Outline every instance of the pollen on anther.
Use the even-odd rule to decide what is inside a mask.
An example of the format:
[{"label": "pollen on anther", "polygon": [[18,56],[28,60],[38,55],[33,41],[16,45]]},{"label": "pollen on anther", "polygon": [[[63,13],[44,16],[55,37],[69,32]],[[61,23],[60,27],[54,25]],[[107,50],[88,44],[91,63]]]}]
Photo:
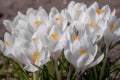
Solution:
[{"label": "pollen on anther", "polygon": [[115,26],[113,22],[112,24],[110,24],[109,28],[111,32],[113,30]]},{"label": "pollen on anther", "polygon": [[39,38],[34,37],[34,38],[31,39],[35,41]]},{"label": "pollen on anther", "polygon": [[89,25],[89,27],[93,28],[94,27],[94,23],[92,22],[90,22]]},{"label": "pollen on anther", "polygon": [[9,46],[9,42],[7,41],[5,41],[4,44],[5,46]]},{"label": "pollen on anther", "polygon": [[73,36],[73,40],[75,40],[79,37],[76,35],[75,35]]},{"label": "pollen on anther", "polygon": [[56,41],[57,37],[57,35],[55,34],[51,34],[52,39],[55,41]]},{"label": "pollen on anther", "polygon": [[86,52],[86,50],[82,49],[80,50],[80,54],[85,54]]},{"label": "pollen on anther", "polygon": [[35,50],[32,60],[32,62],[35,63],[35,62],[38,57],[38,54]]},{"label": "pollen on anther", "polygon": [[78,9],[75,10],[77,14],[81,11]]},{"label": "pollen on anther", "polygon": [[35,25],[39,25],[40,24],[40,20],[36,20],[34,23]]},{"label": "pollen on anther", "polygon": [[100,15],[102,12],[102,11],[103,10],[99,9],[95,11]]},{"label": "pollen on anther", "polygon": [[62,19],[60,17],[56,17],[55,19],[56,21],[60,21]]}]

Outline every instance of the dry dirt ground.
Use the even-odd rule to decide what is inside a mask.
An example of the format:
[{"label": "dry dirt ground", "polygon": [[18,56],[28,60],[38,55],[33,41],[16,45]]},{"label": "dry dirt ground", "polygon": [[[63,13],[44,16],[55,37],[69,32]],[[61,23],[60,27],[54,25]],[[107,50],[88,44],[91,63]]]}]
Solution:
[{"label": "dry dirt ground", "polygon": [[[3,36],[6,30],[5,29],[3,25],[3,20],[8,19],[13,20],[13,19],[17,14],[18,10],[19,11],[23,13],[25,13],[27,9],[31,7],[35,9],[36,9],[40,6],[41,6],[47,10],[48,13],[53,6],[60,10],[68,6],[66,5],[72,0],[0,0],[0,38],[3,38]],[[79,2],[83,2],[89,6],[90,5],[95,1],[97,1],[99,3],[100,7],[104,6],[104,5],[108,4],[112,10],[115,9],[116,9],[116,16],[119,17],[120,17],[120,0],[75,0],[73,1]],[[111,56],[110,54],[111,59],[115,59],[113,58],[118,57],[119,54],[120,56],[120,46],[119,44],[116,48],[115,46],[115,49],[111,51]]]}]

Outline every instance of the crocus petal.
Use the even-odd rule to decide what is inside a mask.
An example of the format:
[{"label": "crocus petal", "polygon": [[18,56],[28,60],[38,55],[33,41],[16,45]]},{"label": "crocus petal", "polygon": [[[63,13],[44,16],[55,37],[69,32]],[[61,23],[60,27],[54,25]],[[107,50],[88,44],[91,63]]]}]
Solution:
[{"label": "crocus petal", "polygon": [[12,32],[13,24],[10,20],[4,20],[3,23],[6,29],[10,32]]},{"label": "crocus petal", "polygon": [[102,61],[104,57],[104,53],[98,57],[93,63],[88,66],[90,68],[98,64]]},{"label": "crocus petal", "polygon": [[65,57],[72,65],[76,66],[76,61],[69,49],[66,49],[64,52]]}]

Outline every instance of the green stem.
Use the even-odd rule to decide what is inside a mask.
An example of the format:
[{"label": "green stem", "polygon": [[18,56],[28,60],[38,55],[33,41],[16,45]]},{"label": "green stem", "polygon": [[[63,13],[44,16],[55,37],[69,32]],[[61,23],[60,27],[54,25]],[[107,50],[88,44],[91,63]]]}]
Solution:
[{"label": "green stem", "polygon": [[97,80],[97,74],[98,76],[97,72],[96,67],[93,68],[94,72],[95,80]]},{"label": "green stem", "polygon": [[33,72],[33,78],[31,79],[35,80],[39,80],[39,72],[37,71],[35,72]]},{"label": "green stem", "polygon": [[69,70],[67,77],[67,80],[70,80],[72,72],[73,72],[73,67],[70,63]]},{"label": "green stem", "polygon": [[79,80],[81,73],[81,71],[77,72],[76,80]]},{"label": "green stem", "polygon": [[103,80],[105,69],[107,61],[108,48],[107,46],[106,48],[105,56],[104,60],[101,70],[99,80]]},{"label": "green stem", "polygon": [[59,78],[59,73],[58,67],[57,63],[58,65],[57,60],[54,60],[55,68],[57,79],[57,80],[61,80]]}]

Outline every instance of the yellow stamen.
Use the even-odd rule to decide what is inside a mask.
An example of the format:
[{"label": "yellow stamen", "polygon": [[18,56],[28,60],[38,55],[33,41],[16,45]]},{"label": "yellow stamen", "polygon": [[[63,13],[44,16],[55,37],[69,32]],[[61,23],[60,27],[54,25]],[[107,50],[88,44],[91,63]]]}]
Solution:
[{"label": "yellow stamen", "polygon": [[78,9],[75,10],[77,14],[81,11]]},{"label": "yellow stamen", "polygon": [[55,19],[56,21],[60,21],[62,19],[60,17],[56,17]]},{"label": "yellow stamen", "polygon": [[57,35],[55,34],[51,34],[52,39],[55,41],[56,41],[57,37]]},{"label": "yellow stamen", "polygon": [[99,9],[95,11],[100,15],[102,12],[102,11],[103,10]]},{"label": "yellow stamen", "polygon": [[40,24],[40,20],[36,20],[34,23],[35,25],[39,25]]},{"label": "yellow stamen", "polygon": [[32,60],[32,62],[35,63],[35,62],[38,57],[38,54],[35,50]]},{"label": "yellow stamen", "polygon": [[9,46],[9,42],[7,41],[5,41],[4,44],[5,46]]},{"label": "yellow stamen", "polygon": [[94,27],[94,23],[92,22],[90,22],[89,25],[89,27],[93,28]]},{"label": "yellow stamen", "polygon": [[34,37],[34,38],[31,39],[35,41],[39,38]]},{"label": "yellow stamen", "polygon": [[85,54],[86,52],[86,50],[82,49],[81,51],[80,49],[80,54]]},{"label": "yellow stamen", "polygon": [[113,22],[112,24],[110,24],[109,28],[111,32],[113,30],[115,26]]},{"label": "yellow stamen", "polygon": [[79,37],[75,35],[74,35],[73,38],[73,40],[75,40]]}]

